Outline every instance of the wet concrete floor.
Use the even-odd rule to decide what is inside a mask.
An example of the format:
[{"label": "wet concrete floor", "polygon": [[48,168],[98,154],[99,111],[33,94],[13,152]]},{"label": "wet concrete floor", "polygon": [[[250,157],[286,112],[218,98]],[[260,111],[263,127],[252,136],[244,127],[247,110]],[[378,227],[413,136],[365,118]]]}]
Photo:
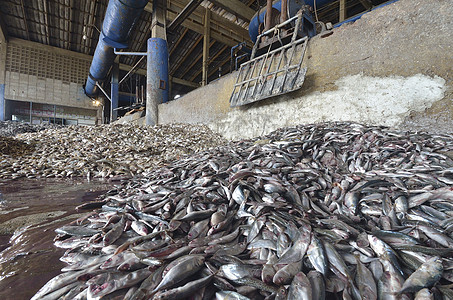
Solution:
[{"label": "wet concrete floor", "polygon": [[0,299],[12,299],[16,300],[29,299],[50,279],[60,273],[60,269],[66,265],[58,259],[64,254],[64,249],[58,249],[52,244],[55,236],[55,229],[69,223],[88,212],[75,211],[75,207],[85,202],[94,200],[112,187],[113,183],[104,181],[62,180],[20,180],[18,181],[0,182]]}]

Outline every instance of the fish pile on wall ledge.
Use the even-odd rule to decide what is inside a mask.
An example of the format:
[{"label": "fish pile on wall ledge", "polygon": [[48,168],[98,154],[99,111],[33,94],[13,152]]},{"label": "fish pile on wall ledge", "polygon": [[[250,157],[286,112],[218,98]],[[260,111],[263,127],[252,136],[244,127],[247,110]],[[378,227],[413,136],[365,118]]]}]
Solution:
[{"label": "fish pile on wall ledge", "polygon": [[56,246],[67,249],[61,260],[67,263],[61,274],[52,279],[37,292],[33,299],[199,299],[453,299],[453,136],[395,131],[384,127],[370,127],[352,123],[325,123],[281,129],[263,137],[230,143],[179,159],[142,177],[122,182],[98,201],[79,208],[97,208],[77,221],[57,229]]},{"label": "fish pile on wall ledge", "polygon": [[[151,126],[127,125],[114,124],[95,126],[68,126],[18,134],[14,137],[15,143],[5,143],[5,147],[0,147],[0,179],[37,178],[52,178],[79,177],[94,178],[133,177],[165,164],[170,160],[224,143],[226,142],[220,135],[213,133],[207,126],[187,124],[178,124]],[[16,123],[20,131],[24,124]],[[15,123],[11,122],[8,128],[13,128]],[[33,126],[25,129],[33,130]]]},{"label": "fish pile on wall ledge", "polygon": [[28,123],[13,121],[0,121],[0,136],[7,137],[13,137],[19,134],[33,132],[37,132],[48,129],[58,129],[63,127],[62,125],[45,123],[37,124],[32,125]]}]

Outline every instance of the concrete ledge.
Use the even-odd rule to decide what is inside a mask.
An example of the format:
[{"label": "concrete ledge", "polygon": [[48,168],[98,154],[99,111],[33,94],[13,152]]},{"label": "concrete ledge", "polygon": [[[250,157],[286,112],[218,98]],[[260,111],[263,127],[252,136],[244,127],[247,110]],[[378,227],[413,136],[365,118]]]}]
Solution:
[{"label": "concrete ledge", "polygon": [[453,6],[449,0],[402,0],[366,14],[356,22],[336,28],[331,36],[325,38],[315,37],[309,43],[304,64],[309,70],[302,90],[231,110],[228,103],[236,75],[230,74],[207,86],[193,91],[177,100],[159,106],[159,122],[203,123],[230,139],[235,139],[260,135],[284,126],[325,121],[347,120],[373,124],[379,124],[408,129],[421,129],[433,132],[451,132],[453,127],[453,74],[451,70],[453,63],[453,29]]}]

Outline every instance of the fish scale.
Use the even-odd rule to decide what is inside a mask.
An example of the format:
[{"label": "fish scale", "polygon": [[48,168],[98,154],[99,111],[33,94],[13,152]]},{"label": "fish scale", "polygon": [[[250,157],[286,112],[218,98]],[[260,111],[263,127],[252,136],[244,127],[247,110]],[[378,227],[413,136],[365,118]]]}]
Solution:
[{"label": "fish scale", "polygon": [[[401,291],[403,299],[413,299],[419,289],[443,286],[438,290],[447,297],[451,294],[452,272],[440,268],[419,270],[413,259],[436,257],[437,265],[452,265],[450,203],[453,198],[452,173],[453,136],[401,132],[382,127],[343,122],[305,125],[281,129],[262,137],[228,143],[200,153],[182,157],[160,168],[123,182],[110,192],[103,207],[80,225],[87,227],[107,211],[115,211],[116,220],[109,228],[124,219],[128,222],[145,219],[150,232],[160,232],[145,242],[138,239],[139,234],[126,226],[112,247],[121,245],[123,256],[138,255],[143,261],[154,258],[165,270],[165,276],[157,276],[158,266],[150,266],[151,275],[157,280],[150,289],[142,284],[146,279],[133,284],[142,291],[148,291],[147,298],[153,298],[149,291],[157,292],[156,298],[177,293],[201,297],[206,290],[218,298],[257,299],[268,297],[284,299],[289,295],[317,295],[318,299],[346,298],[351,299],[396,299]],[[77,245],[73,252],[82,252],[93,247],[103,248],[97,241],[75,235],[67,245]],[[169,205],[158,205],[146,213],[135,209],[154,206],[156,197],[167,197]],[[52,293],[62,285],[50,284],[39,294]],[[146,251],[146,245],[158,245],[157,249]],[[213,274],[212,280],[205,279],[207,274]],[[100,232],[101,240],[108,233]],[[65,285],[74,278],[68,276]],[[439,173],[444,179],[438,181]],[[141,203],[132,203],[140,198]]]}]

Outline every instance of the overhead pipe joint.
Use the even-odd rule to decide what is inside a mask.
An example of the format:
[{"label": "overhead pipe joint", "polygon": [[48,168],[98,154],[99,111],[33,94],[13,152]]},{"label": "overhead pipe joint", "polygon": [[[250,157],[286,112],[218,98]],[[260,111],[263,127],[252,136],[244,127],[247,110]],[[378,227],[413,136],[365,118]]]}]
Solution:
[{"label": "overhead pipe joint", "polygon": [[90,69],[90,72],[85,87],[85,92],[88,96],[93,97],[97,95],[98,91],[96,84],[105,80],[112,65],[115,58],[114,48],[126,48],[128,39],[133,26],[149,0],[110,0],[108,4],[99,39]]}]

